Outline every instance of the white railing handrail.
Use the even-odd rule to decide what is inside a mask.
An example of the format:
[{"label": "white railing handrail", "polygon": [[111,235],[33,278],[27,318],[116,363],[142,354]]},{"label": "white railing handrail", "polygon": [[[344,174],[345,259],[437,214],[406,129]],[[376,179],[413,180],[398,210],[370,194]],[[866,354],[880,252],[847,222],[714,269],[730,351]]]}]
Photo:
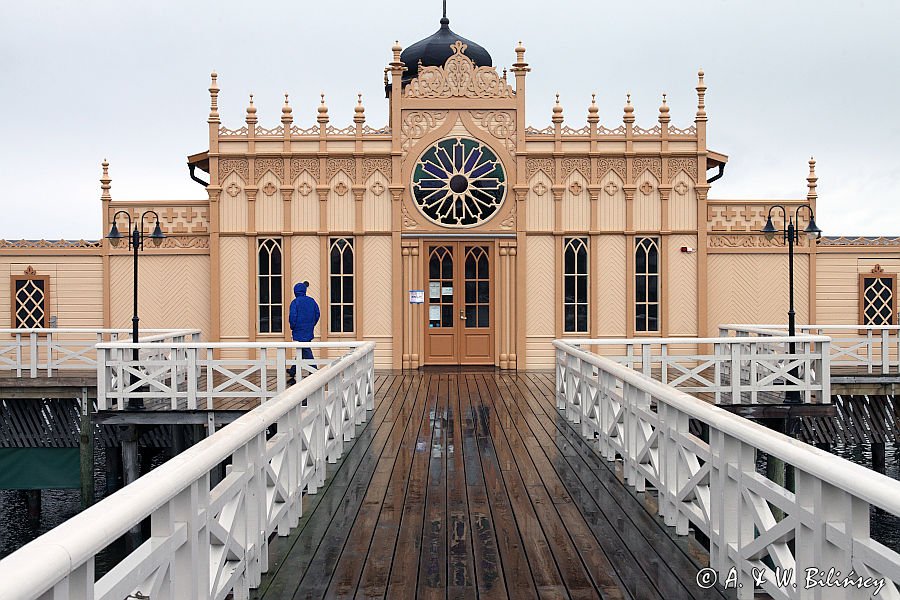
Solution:
[{"label": "white railing handrail", "polygon": [[830,484],[859,497],[869,503],[894,514],[900,514],[900,482],[876,472],[777,432],[657,381],[647,378],[634,370],[619,364],[612,360],[574,347],[568,339],[554,340],[553,345],[566,353],[610,374],[615,378],[652,395],[656,400],[670,405],[682,412],[766,453],[777,457]]},{"label": "white railing handrail", "polygon": [[[61,327],[48,327],[46,328],[0,328],[0,335],[5,334],[16,334],[29,335],[33,333],[43,335],[50,333],[54,334],[61,333],[76,333],[109,334],[115,333],[124,334],[131,334],[133,329],[127,328]],[[141,328],[138,334],[166,334],[192,332],[200,332],[196,329],[149,328],[149,329]]]},{"label": "white railing handrail", "polygon": [[230,424],[118,491],[34,540],[0,561],[0,600],[35,598],[52,588],[76,568],[88,562],[102,550],[198,480],[204,477],[214,468],[316,392],[322,389],[346,368],[374,351],[375,342],[360,342],[354,350],[325,369],[308,376],[270,401],[246,413]]},{"label": "white railing handrail", "polygon": [[[885,331],[900,331],[900,325],[878,325],[834,324],[803,324],[794,326],[798,330],[805,330],[828,329],[860,331],[864,330]],[[750,329],[773,330],[781,332],[786,332],[789,327],[785,324],[723,324],[718,326],[721,329]]]},{"label": "white railing handrail", "polygon": [[346,348],[358,348],[370,342],[351,340],[340,342],[336,341],[302,342],[275,341],[253,342],[174,342],[161,344],[157,343],[147,343],[143,341],[137,344],[125,341],[105,342],[97,345],[98,348],[107,349],[146,349],[157,350],[161,347],[175,349],[251,349],[300,348],[323,349]]},{"label": "white railing handrail", "polygon": [[719,344],[748,343],[756,341],[765,343],[816,342],[827,342],[831,340],[828,336],[820,335],[799,334],[793,337],[785,335],[767,337],[763,340],[755,340],[751,338],[738,338],[725,336],[715,337],[651,337],[629,338],[561,338],[564,342],[575,345],[619,346],[626,345],[681,344]]}]

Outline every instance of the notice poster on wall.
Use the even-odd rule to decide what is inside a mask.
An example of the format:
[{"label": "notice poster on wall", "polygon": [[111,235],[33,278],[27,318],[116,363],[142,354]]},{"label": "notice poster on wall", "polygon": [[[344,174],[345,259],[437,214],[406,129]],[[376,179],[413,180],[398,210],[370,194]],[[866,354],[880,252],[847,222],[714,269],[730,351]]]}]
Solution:
[{"label": "notice poster on wall", "polygon": [[441,288],[441,295],[446,296],[452,296],[453,294],[453,287],[451,286],[446,286]]},{"label": "notice poster on wall", "polygon": [[437,305],[430,305],[429,308],[429,321],[440,321],[441,316],[440,311],[441,306]]},{"label": "notice poster on wall", "polygon": [[424,290],[409,290],[409,302],[412,304],[420,304],[424,303]]},{"label": "notice poster on wall", "polygon": [[439,281],[431,281],[429,284],[429,299],[440,299],[441,282]]}]

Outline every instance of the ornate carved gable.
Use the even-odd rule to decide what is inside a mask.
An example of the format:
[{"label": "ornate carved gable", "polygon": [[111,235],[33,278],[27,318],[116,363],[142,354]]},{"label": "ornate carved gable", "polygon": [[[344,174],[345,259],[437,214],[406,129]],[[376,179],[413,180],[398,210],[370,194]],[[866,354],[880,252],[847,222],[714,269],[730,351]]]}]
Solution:
[{"label": "ornate carved gable", "polygon": [[493,67],[477,67],[464,53],[467,45],[458,40],[451,46],[454,53],[445,63],[443,67],[425,67],[420,70],[418,77],[410,81],[406,89],[406,96],[410,98],[446,98],[455,97],[478,98],[512,98],[515,94],[514,90],[501,78]]}]

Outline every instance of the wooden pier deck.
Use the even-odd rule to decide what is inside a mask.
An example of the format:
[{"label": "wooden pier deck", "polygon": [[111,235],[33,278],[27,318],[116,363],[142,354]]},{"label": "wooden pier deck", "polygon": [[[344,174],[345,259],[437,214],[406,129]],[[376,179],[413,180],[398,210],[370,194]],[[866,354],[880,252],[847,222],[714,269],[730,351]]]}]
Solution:
[{"label": "wooden pier deck", "polygon": [[698,589],[694,576],[706,559],[705,551],[690,537],[674,539],[654,515],[652,494],[634,494],[555,409],[552,373],[459,372],[454,370],[378,374],[375,411],[319,492],[305,499],[302,523],[287,537],[274,539],[270,547],[270,570],[254,597],[276,600],[299,598],[611,598],[721,598],[719,591]]}]

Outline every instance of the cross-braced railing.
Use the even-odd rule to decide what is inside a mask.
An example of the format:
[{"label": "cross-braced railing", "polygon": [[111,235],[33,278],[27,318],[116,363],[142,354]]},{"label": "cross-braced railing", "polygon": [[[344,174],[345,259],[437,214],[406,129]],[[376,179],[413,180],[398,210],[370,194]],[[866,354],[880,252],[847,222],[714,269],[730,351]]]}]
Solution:
[{"label": "cross-braced railing", "polygon": [[[824,335],[830,338],[830,364],[836,369],[847,368],[845,375],[857,370],[860,374],[900,376],[900,325],[817,325],[800,325],[795,328],[800,334],[811,335]],[[720,335],[786,335],[786,328],[782,325],[735,325],[720,325]]]},{"label": "cross-braced railing", "polygon": [[[303,494],[313,493],[325,482],[326,464],[339,460],[344,442],[355,436],[355,426],[366,420],[366,411],[374,408],[373,342],[366,342],[322,369],[130,484],[0,561],[0,600],[79,598],[83,600],[120,600],[127,597],[143,597],[158,600],[222,600],[232,594],[236,600],[246,599],[268,568],[268,539],[273,532],[285,537],[300,522]],[[95,580],[95,556],[149,516],[151,526],[150,538],[99,579]],[[229,463],[223,480],[211,488],[211,474],[221,462]],[[267,439],[267,431],[274,425],[278,431]]]},{"label": "cross-braced railing", "polygon": [[[594,351],[657,380],[691,394],[710,394],[716,404],[771,403],[782,401],[786,392],[796,391],[805,403],[830,403],[829,342],[827,337],[804,334],[799,336],[771,335],[752,337],[685,338],[583,339],[565,339],[568,344]],[[790,352],[790,343],[794,343],[794,351]]]},{"label": "cross-braced railing", "polygon": [[[0,329],[0,372],[27,378],[52,377],[74,371],[90,371],[96,368],[97,363],[96,348],[97,344],[127,339],[131,334],[131,330],[94,328],[33,328],[29,329]],[[144,329],[140,331],[141,343],[182,342],[199,340],[200,330]]]},{"label": "cross-braced railing", "polygon": [[[158,342],[134,344],[127,342],[106,343],[97,345],[98,410],[125,410],[130,399],[162,402],[167,410],[214,410],[217,402],[232,399],[252,399],[263,404],[288,388],[288,369],[294,368],[298,380],[332,363],[367,343],[354,341],[330,342],[194,342]],[[369,356],[367,365],[358,364],[356,368],[374,369],[373,357]],[[311,349],[314,359],[300,358],[303,349]],[[133,356],[134,348],[139,350],[137,361]]]},{"label": "cross-braced railing", "polygon": [[[732,581],[740,599],[753,598],[755,580],[762,580],[761,588],[775,599],[816,598],[870,598],[877,588],[877,598],[899,599],[900,555],[870,537],[869,513],[872,506],[900,517],[900,482],[775,432],[645,376],[610,359],[580,349],[567,340],[555,340],[557,405],[570,421],[580,424],[581,432],[607,461],[622,460],[625,483],[638,491],[657,490],[659,516],[680,535],[687,535],[691,527],[709,537],[710,565],[716,571],[720,582]],[[756,472],[756,457],[761,451],[794,467],[796,490],[789,490]],[[707,425],[708,441],[690,433],[689,422],[693,419]],[[822,587],[833,567],[832,581],[858,583],[862,588],[842,586]]]}]

